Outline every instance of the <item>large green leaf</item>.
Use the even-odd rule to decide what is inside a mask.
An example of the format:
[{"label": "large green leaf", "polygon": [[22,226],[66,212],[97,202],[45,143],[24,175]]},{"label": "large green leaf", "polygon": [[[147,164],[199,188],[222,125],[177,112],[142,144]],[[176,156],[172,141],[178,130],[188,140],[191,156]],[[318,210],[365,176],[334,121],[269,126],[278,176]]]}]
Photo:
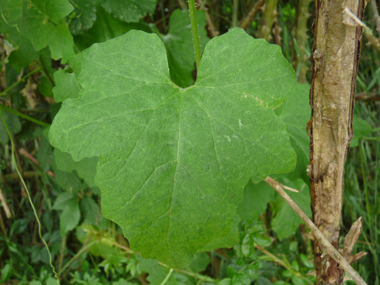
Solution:
[{"label": "large green leaf", "polygon": [[[164,42],[167,52],[171,77],[174,83],[181,87],[187,87],[193,84],[192,72],[195,68],[195,59],[189,13],[187,10],[176,10],[170,15],[169,31],[167,35],[160,35],[163,42]],[[208,41],[207,32],[204,28],[206,24],[206,18],[205,11],[201,10],[196,12],[197,20],[199,27],[199,34],[201,50],[203,50]]]},{"label": "large green leaf", "polygon": [[273,110],[281,104],[285,95],[295,82],[293,70],[281,54],[281,49],[262,40],[255,40],[240,29],[236,29],[210,41],[206,47],[200,66],[196,84],[186,89],[178,88],[170,79],[165,47],[156,35],[135,31],[101,44],[93,45],[82,57],[82,67],[77,79],[83,88],[79,98],[65,100],[50,129],[50,142],[56,147],[71,154],[75,161],[85,157],[100,156],[97,169],[96,184],[102,189],[102,211],[104,216],[119,224],[132,247],[136,249],[146,258],[155,258],[173,267],[182,267],[189,264],[194,253],[214,239],[227,235],[231,228],[237,204],[241,201],[244,187],[251,176],[265,177],[273,173],[283,173],[291,171],[295,165],[295,158],[285,127]]},{"label": "large green leaf", "polygon": [[105,0],[101,3],[105,10],[121,20],[127,22],[137,22],[147,13],[153,13],[157,2],[157,0]]}]

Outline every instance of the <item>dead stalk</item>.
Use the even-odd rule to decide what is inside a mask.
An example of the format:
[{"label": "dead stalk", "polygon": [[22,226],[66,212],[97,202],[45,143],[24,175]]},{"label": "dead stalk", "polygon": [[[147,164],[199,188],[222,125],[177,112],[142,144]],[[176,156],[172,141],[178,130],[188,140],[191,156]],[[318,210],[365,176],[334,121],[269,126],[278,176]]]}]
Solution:
[{"label": "dead stalk", "polygon": [[310,229],[314,236],[323,247],[324,250],[324,254],[329,256],[335,260],[351,277],[354,282],[359,285],[365,285],[367,284],[358,274],[351,266],[346,260],[335,248],[326,238],[322,233],[316,226],[299,207],[282,188],[282,184],[269,177],[268,177],[263,180],[266,182],[282,197],[297,214],[305,223]]}]

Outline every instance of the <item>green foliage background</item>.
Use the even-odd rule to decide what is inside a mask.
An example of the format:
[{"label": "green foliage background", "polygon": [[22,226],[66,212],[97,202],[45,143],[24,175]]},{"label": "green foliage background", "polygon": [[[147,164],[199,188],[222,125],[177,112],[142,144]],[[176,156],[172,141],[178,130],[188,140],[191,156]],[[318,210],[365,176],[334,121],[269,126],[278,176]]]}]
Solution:
[{"label": "green foliage background", "polygon": [[[224,1],[210,0],[199,3],[197,14],[202,52],[206,49],[196,84],[190,88],[195,82],[195,62],[189,16],[183,1],[165,0],[120,1],[116,0],[1,0],[0,5],[0,97],[4,118],[16,144],[16,159],[29,189],[42,226],[42,234],[49,246],[55,266],[63,284],[313,284],[315,278],[307,274],[313,271],[311,242],[307,237],[308,230],[298,217],[272,189],[258,178],[270,174],[285,185],[301,190],[290,195],[307,215],[311,216],[309,186],[306,168],[308,161],[308,137],[304,127],[311,116],[308,101],[309,85],[279,79],[280,74],[300,80],[300,57],[310,55],[313,39],[310,29],[313,17],[308,18],[307,31],[308,38],[302,48],[295,40],[297,15],[295,9],[297,1],[278,1],[276,20],[270,42],[281,46],[281,50],[248,36],[258,37],[264,24],[262,10],[255,15],[246,31],[232,30],[235,18],[242,22],[257,1]],[[157,188],[142,201],[129,209],[134,218],[124,219],[131,213],[125,212],[112,215],[110,210],[123,201],[125,172],[111,183],[104,178],[119,173],[126,149],[115,143],[111,130],[125,124],[125,117],[103,127],[102,144],[75,150],[75,144],[92,143],[93,139],[83,128],[74,140],[61,143],[64,129],[101,116],[110,109],[126,108],[138,102],[112,102],[112,96],[133,86],[108,75],[130,67],[137,79],[153,76],[153,66],[160,62],[166,66],[166,80],[171,88],[194,97],[201,96],[201,86],[211,87],[226,96],[247,92],[256,86],[223,86],[224,82],[262,77],[272,79],[267,85],[262,83],[260,92],[274,95],[272,102],[264,100],[272,121],[281,122],[279,130],[286,133],[285,137],[269,136],[266,145],[269,150],[260,154],[263,158],[258,167],[241,167],[239,147],[229,150],[223,145],[224,154],[233,158],[234,170],[241,181],[229,182],[227,198],[231,200],[231,207],[217,207],[212,211],[215,217],[208,226],[199,222],[198,226],[206,228],[208,232],[203,240],[194,233],[183,243],[184,236],[180,229],[173,230],[175,244],[179,244],[175,256],[163,257],[168,250],[162,247],[154,254],[155,232],[166,225],[159,225],[139,247],[130,233],[152,220],[160,213],[149,201],[157,201],[163,177],[155,182]],[[369,284],[380,284],[379,229],[380,200],[378,194],[380,169],[379,122],[379,103],[376,99],[380,84],[380,56],[372,46],[364,44],[359,69],[357,91],[359,95],[371,95],[373,99],[356,102],[354,122],[355,136],[347,159],[342,233],[346,233],[353,222],[361,215],[364,219],[364,230],[355,251],[366,251],[370,254],[354,266]],[[0,232],[0,284],[56,284],[46,250],[38,236],[36,220],[15,171],[11,156],[10,142],[4,124],[0,121],[1,187]],[[297,158],[293,172],[277,170],[279,163],[267,158],[276,151],[277,144],[289,146],[289,161],[294,149]],[[75,112],[87,91],[91,95],[98,91],[107,101],[92,112]],[[183,222],[193,223],[200,218],[204,206],[189,202]],[[222,111],[221,120],[237,120],[244,116],[227,104],[217,110]],[[120,51],[115,42],[126,43],[136,46],[123,58],[107,57]],[[156,154],[163,149],[159,141],[152,148],[158,148],[152,155],[140,154],[141,165],[146,166],[149,158],[154,164],[159,158]],[[189,123],[189,130],[199,134],[192,143],[201,142],[202,128],[199,118]],[[146,104],[157,88],[139,89],[140,104]],[[254,111],[248,121],[267,119],[256,105],[242,106]],[[238,64],[239,59],[245,59],[261,42],[265,48],[245,64]],[[273,50],[278,54],[267,57],[274,62],[263,67],[254,74],[255,66]],[[371,9],[366,8],[365,21],[377,37]],[[151,59],[148,65],[135,65],[128,55],[142,55],[139,60]],[[213,77],[211,70],[225,68],[227,54],[234,65]],[[121,140],[126,142],[135,136],[126,124]],[[208,181],[204,187],[216,197],[220,189]],[[210,19],[222,37],[211,40]],[[229,45],[229,49],[218,61],[218,47]],[[267,129],[266,124],[261,130],[249,127],[247,134],[254,135]],[[191,183],[183,178],[183,194]],[[106,193],[119,188],[121,196]],[[314,14],[314,6],[311,0],[308,13]],[[202,152],[186,156],[191,160],[196,155],[202,157]],[[51,122],[58,115],[49,135]],[[227,179],[232,170],[224,174]]]}]

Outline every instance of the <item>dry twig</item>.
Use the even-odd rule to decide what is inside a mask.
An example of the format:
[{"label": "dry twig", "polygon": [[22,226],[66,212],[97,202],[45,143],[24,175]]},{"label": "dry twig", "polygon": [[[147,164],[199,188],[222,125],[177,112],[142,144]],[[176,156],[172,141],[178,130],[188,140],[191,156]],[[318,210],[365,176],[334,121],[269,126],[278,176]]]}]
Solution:
[{"label": "dry twig", "polygon": [[366,285],[366,283],[351,266],[347,260],[336,250],[321,232],[302,210],[299,207],[282,188],[281,184],[273,179],[268,177],[263,180],[266,182],[286,201],[297,214],[305,223],[309,228],[313,234],[316,240],[323,246],[324,250],[324,254],[328,255],[338,263],[351,277],[353,281],[360,285]]},{"label": "dry twig", "polygon": [[10,219],[12,216],[11,212],[8,205],[5,197],[1,188],[0,189],[0,200],[3,206],[4,210],[5,213],[7,218]]},{"label": "dry twig", "polygon": [[244,29],[246,29],[252,22],[254,18],[263,5],[264,5],[265,1],[266,0],[258,0],[252,8],[248,15],[243,19],[241,24],[240,27]]}]

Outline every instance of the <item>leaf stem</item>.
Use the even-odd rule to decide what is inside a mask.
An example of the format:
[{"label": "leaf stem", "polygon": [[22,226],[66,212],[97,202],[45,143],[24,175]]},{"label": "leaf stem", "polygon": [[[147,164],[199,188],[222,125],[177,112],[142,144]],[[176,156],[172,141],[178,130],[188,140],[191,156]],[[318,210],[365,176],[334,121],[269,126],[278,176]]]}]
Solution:
[{"label": "leaf stem", "polygon": [[40,121],[22,113],[1,104],[0,105],[0,111],[4,110],[10,113],[12,113],[20,117],[25,119],[42,126],[45,127],[49,127],[50,125],[50,124]]},{"label": "leaf stem", "polygon": [[165,285],[169,279],[172,274],[173,270],[173,269],[172,267],[166,277],[161,284],[161,285]]},{"label": "leaf stem", "polygon": [[191,24],[193,39],[194,48],[196,63],[197,71],[199,68],[199,66],[201,58],[201,53],[199,37],[198,29],[198,25],[197,21],[196,14],[195,0],[190,0],[188,1],[189,7],[189,12],[190,16]]},{"label": "leaf stem", "polygon": [[28,197],[28,199],[34,213],[38,226],[38,233],[40,238],[44,244],[48,253],[50,266],[51,266],[55,277],[57,279],[57,283],[60,284],[58,276],[54,266],[52,263],[52,257],[48,246],[46,241],[45,240],[42,236],[41,229],[41,223],[38,217],[38,215],[33,203],[29,190],[18,168],[15,157],[15,147],[13,139],[5,120],[5,119],[2,112],[2,108],[0,108],[0,115],[3,122],[5,128],[8,134],[11,144],[12,159],[14,164],[15,169],[23,185]]},{"label": "leaf stem", "polygon": [[239,2],[238,0],[234,0],[233,3],[233,12],[232,27],[237,27],[238,25],[238,14]]},{"label": "leaf stem", "polygon": [[[184,274],[205,282],[217,283],[216,282],[216,280],[210,277],[206,276],[200,274],[187,271],[179,269],[174,269],[176,272]],[[164,267],[169,268],[168,266],[160,262],[159,261],[159,265]]]},{"label": "leaf stem", "polygon": [[38,68],[25,75],[25,76],[18,81],[17,81],[14,83],[9,87],[2,92],[1,91],[0,96],[5,96],[7,92],[14,88],[16,86],[20,83],[24,81],[29,77],[35,73],[42,70],[43,68],[41,67],[39,68]]}]

